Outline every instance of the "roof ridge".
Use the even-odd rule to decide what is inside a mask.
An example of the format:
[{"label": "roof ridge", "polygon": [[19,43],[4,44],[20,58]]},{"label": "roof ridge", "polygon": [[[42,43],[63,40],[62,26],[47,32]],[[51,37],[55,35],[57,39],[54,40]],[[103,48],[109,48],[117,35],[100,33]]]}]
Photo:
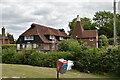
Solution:
[{"label": "roof ridge", "polygon": [[98,31],[96,30],[83,30],[86,31]]},{"label": "roof ridge", "polygon": [[45,26],[38,24],[33,23],[33,25],[37,25],[38,28],[40,26],[48,28],[59,31],[60,30],[54,29],[55,28]]}]

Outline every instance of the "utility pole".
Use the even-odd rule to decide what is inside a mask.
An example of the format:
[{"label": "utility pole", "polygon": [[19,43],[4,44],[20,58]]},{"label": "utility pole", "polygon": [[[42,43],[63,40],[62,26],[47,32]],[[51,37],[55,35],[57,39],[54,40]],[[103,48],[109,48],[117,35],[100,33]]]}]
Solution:
[{"label": "utility pole", "polygon": [[120,16],[120,0],[118,3],[118,13]]},{"label": "utility pole", "polygon": [[114,34],[114,47],[116,44],[116,0],[114,0],[114,32],[113,30]]}]

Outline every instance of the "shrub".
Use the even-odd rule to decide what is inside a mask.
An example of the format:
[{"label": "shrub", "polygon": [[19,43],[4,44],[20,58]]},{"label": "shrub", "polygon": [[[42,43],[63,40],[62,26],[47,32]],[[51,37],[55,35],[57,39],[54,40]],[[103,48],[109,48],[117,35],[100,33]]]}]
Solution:
[{"label": "shrub", "polygon": [[106,36],[105,35],[101,35],[100,37],[99,35],[99,47],[106,46],[108,45],[108,40]]},{"label": "shrub", "polygon": [[[55,67],[56,61],[61,58],[63,58],[67,60],[71,60],[74,61],[74,66],[73,68],[83,72],[89,72],[87,71],[94,73],[105,73],[103,72],[110,73],[114,73],[120,75],[120,49],[118,49],[119,47],[110,48],[102,50],[103,49],[95,48],[87,48],[83,46],[79,45],[77,45],[75,42],[74,44],[78,46],[76,48],[76,46],[68,45],[73,47],[67,47],[70,52],[59,51],[55,52],[41,53],[37,52],[34,50],[24,50],[21,52],[16,52],[15,48],[13,48],[3,49],[2,57],[3,61],[3,63],[11,63],[22,64],[26,64],[38,66],[45,67]],[[72,49],[73,48],[75,49]]]},{"label": "shrub", "polygon": [[29,56],[33,53],[36,53],[36,50],[27,50],[25,49],[21,52],[19,53],[23,54],[23,64],[28,64],[28,60]]},{"label": "shrub", "polygon": [[2,59],[3,63],[15,63],[14,56],[16,53],[16,52],[15,48],[10,48],[6,49],[3,49],[2,52]]},{"label": "shrub", "polygon": [[113,38],[109,38],[108,43],[109,41],[109,45],[113,45],[114,43],[114,39]]},{"label": "shrub", "polygon": [[24,50],[21,52],[16,52],[16,48],[6,48],[8,49],[3,49],[2,52],[2,62],[5,63],[10,63],[23,64],[28,64],[28,59],[29,55],[33,53],[34,52],[36,51],[34,50]]},{"label": "shrub", "polygon": [[117,41],[120,46],[120,35],[118,38],[117,36]]},{"label": "shrub", "polygon": [[14,56],[14,63],[19,64],[24,64],[24,54],[22,53],[18,53],[14,54],[13,58]]},{"label": "shrub", "polygon": [[83,50],[81,49],[85,49],[85,46],[80,45],[80,44],[77,40],[73,39],[68,39],[70,40],[65,40],[61,41],[61,43],[59,45],[59,51],[66,51],[75,52],[79,52]]},{"label": "shrub", "polygon": [[102,60],[100,64],[102,64],[101,67],[102,65],[101,71],[104,72],[111,73],[115,73],[120,75],[120,50],[119,49],[111,48],[107,50],[105,50],[107,51],[103,53],[101,57],[101,61]]},{"label": "shrub", "polygon": [[87,71],[94,72],[98,72],[96,70],[98,69],[96,69],[98,66],[98,62],[99,64],[98,60],[100,55],[100,50],[96,48],[90,48],[86,50],[85,50],[80,53],[77,53],[79,54],[75,57],[77,58],[75,61],[75,69],[76,69],[83,72],[89,72]]},{"label": "shrub", "polygon": [[58,59],[62,58],[67,59],[71,59],[72,57],[71,53],[69,52],[49,52],[47,53],[34,53],[29,56],[29,61],[28,59],[29,64],[38,66],[49,67],[55,67],[55,64]]}]

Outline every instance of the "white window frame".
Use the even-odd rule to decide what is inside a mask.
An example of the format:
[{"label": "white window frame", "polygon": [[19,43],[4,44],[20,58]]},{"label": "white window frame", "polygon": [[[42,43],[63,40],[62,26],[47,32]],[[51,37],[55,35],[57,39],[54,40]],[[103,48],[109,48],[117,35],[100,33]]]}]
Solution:
[{"label": "white window frame", "polygon": [[50,39],[55,40],[55,36],[54,35],[50,35],[49,38]]},{"label": "white window frame", "polygon": [[89,38],[90,41],[94,41],[94,38]]},{"label": "white window frame", "polygon": [[96,42],[96,48],[98,48],[98,42]]},{"label": "white window frame", "polygon": [[32,44],[26,44],[26,48],[28,49],[32,49]]},{"label": "white window frame", "polygon": [[26,36],[25,35],[24,40],[34,40],[34,36]]},{"label": "white window frame", "polygon": [[20,44],[17,44],[17,50],[20,50]]},{"label": "white window frame", "polygon": [[61,36],[60,35],[59,40],[63,40],[65,38]]},{"label": "white window frame", "polygon": [[37,44],[34,43],[33,46],[33,48],[37,48]]},{"label": "white window frame", "polygon": [[22,48],[24,49],[25,48],[25,44],[22,44]]}]

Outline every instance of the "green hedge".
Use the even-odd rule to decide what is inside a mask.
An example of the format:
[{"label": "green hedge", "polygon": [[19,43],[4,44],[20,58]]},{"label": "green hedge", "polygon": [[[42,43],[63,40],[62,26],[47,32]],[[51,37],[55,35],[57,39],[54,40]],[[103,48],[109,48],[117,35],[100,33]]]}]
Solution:
[{"label": "green hedge", "polygon": [[23,64],[27,64],[36,66],[47,67],[55,67],[55,64],[58,59],[63,58],[67,60],[71,60],[74,61],[74,66],[73,68],[80,71],[84,72],[99,73],[112,73],[120,75],[120,48],[119,50],[116,46],[116,48],[103,49],[95,48],[91,48],[77,47],[76,51],[75,52],[72,48],[71,52],[58,51],[56,52],[40,53],[34,50],[24,50],[21,52],[16,52],[15,48],[13,48],[3,49],[2,58],[3,63],[8,63]]},{"label": "green hedge", "polygon": [[14,48],[16,48],[16,44],[3,44],[2,47],[2,49]]},{"label": "green hedge", "polygon": [[72,56],[70,52],[51,52],[47,53],[34,53],[30,55],[28,59],[30,60],[28,60],[29,64],[38,66],[49,67],[55,67],[55,64],[58,59],[63,58],[67,60],[72,58]]},{"label": "green hedge", "polygon": [[86,48],[85,46],[79,45],[78,46],[78,42],[75,40],[69,39],[71,40],[65,40],[60,43],[59,51],[72,51],[73,58],[74,64],[75,64],[73,68],[83,72],[101,73],[113,73],[120,74],[120,49],[116,47],[112,47],[108,49],[102,48],[98,49],[100,48]]},{"label": "green hedge", "polygon": [[13,64],[11,63],[22,64],[28,64],[37,66],[48,67],[55,67],[55,64],[58,59],[63,58],[67,60],[71,60],[73,56],[72,55],[70,52],[52,52],[44,53],[40,53],[34,50],[24,50],[21,52],[16,52],[15,48],[11,48],[7,49],[3,49],[2,55],[3,63],[6,63],[11,64],[9,63]]},{"label": "green hedge", "polygon": [[16,53],[17,55],[16,50],[15,48],[6,48],[8,49],[3,49],[2,52],[2,62],[5,63],[15,63],[15,58],[14,57]]}]

